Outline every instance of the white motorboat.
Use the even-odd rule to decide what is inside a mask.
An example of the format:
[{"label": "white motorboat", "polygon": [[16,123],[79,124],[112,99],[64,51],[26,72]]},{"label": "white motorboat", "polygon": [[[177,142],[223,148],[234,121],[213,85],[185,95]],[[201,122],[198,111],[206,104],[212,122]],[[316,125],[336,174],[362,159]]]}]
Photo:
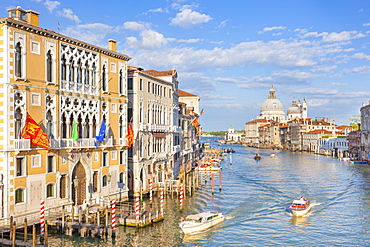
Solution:
[{"label": "white motorboat", "polygon": [[182,231],[186,234],[205,230],[211,227],[224,221],[225,217],[222,213],[206,212],[187,216],[184,221],[180,223],[180,227]]},{"label": "white motorboat", "polygon": [[310,201],[309,201],[304,198],[299,199],[301,200],[293,200],[292,204],[291,204],[290,208],[294,216],[301,216],[309,212],[311,208],[311,204]]}]

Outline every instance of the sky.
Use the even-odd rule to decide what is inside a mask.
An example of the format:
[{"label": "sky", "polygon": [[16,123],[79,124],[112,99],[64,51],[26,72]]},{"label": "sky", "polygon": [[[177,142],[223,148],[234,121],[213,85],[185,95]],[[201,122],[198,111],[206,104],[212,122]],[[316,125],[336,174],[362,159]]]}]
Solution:
[{"label": "sky", "polygon": [[286,112],[293,100],[307,100],[309,118],[324,117],[335,120],[337,125],[348,125],[353,117],[358,117],[363,103],[369,104],[370,96],[370,1],[366,0],[278,0],[200,0],[196,1],[176,0],[137,0],[133,1],[117,0],[101,1],[73,0],[0,0],[0,17],[7,17],[7,9],[19,6],[24,9],[30,9],[39,12],[39,26],[104,48],[108,48],[108,39],[117,40],[117,51],[131,57],[129,65],[138,66],[148,70],[170,70],[174,68],[178,71],[179,89],[200,96],[200,109],[205,109],[200,121],[203,131],[214,131],[227,130],[231,124],[235,130],[244,130],[246,122],[256,119],[259,115],[262,103],[267,99],[270,88],[274,87],[277,97],[282,103]]}]

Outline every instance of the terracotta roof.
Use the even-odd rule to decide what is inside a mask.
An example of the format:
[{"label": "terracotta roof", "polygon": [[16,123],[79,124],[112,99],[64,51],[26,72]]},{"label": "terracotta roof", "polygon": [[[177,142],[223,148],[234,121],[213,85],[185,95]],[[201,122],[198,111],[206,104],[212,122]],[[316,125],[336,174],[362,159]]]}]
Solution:
[{"label": "terracotta roof", "polygon": [[305,133],[303,134],[324,134],[329,135],[327,134],[332,134],[332,132],[325,129],[315,129],[317,130],[313,130]]},{"label": "terracotta roof", "polygon": [[176,70],[159,71],[153,70],[143,70],[145,71],[141,71],[149,75],[157,77],[166,76],[171,76],[175,74],[176,72]]},{"label": "terracotta roof", "polygon": [[188,92],[186,92],[182,90],[179,89],[178,92],[178,96],[181,97],[197,97],[197,95],[192,94]]},{"label": "terracotta roof", "polygon": [[265,122],[267,122],[267,120],[266,119],[257,119],[247,122],[247,124],[250,123]]}]

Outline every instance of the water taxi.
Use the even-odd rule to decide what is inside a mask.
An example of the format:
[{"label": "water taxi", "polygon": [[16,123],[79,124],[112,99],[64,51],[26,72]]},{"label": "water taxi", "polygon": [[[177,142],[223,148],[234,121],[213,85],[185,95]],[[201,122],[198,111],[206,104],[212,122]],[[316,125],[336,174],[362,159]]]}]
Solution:
[{"label": "water taxi", "polygon": [[256,160],[260,160],[261,158],[262,157],[258,154],[256,154],[254,158]]},{"label": "water taxi", "polygon": [[186,234],[202,231],[207,229],[211,227],[224,221],[225,217],[222,213],[208,212],[204,212],[199,214],[191,215],[187,216],[184,221],[180,223],[180,227],[182,231]]},{"label": "water taxi", "polygon": [[296,216],[301,216],[309,212],[311,208],[311,202],[302,197],[300,200],[293,200],[293,201],[290,207],[291,210],[293,215]]}]

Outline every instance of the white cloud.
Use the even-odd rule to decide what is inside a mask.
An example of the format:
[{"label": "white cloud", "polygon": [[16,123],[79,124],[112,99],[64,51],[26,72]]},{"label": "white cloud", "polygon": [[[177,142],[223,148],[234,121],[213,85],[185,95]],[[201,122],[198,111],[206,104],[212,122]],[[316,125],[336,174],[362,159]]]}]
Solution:
[{"label": "white cloud", "polygon": [[114,32],[114,28],[110,26],[104,24],[98,23],[94,23],[92,24],[78,25],[69,27],[66,29],[65,34],[69,36],[83,41],[89,43],[97,45],[100,45],[100,42],[105,39],[105,36],[110,33]]},{"label": "white cloud", "polygon": [[146,29],[147,24],[145,23],[143,23],[132,21],[128,22],[126,22],[123,24],[123,28],[133,31],[141,31],[145,29]]},{"label": "white cloud", "polygon": [[151,9],[144,13],[146,15],[150,13],[168,13],[168,10],[166,9],[161,8],[157,8],[155,9]]},{"label": "white cloud", "polygon": [[360,59],[365,59],[369,61],[370,59],[370,55],[367,55],[363,53],[357,53],[353,55],[353,58]]},{"label": "white cloud", "polygon": [[73,11],[71,9],[63,8],[63,10],[57,12],[59,16],[61,16],[71,20],[77,23],[80,23],[81,22],[77,15],[73,14]]},{"label": "white cloud", "polygon": [[127,37],[126,40],[126,45],[131,48],[138,49],[157,49],[161,48],[167,44],[168,40],[161,34],[155,31],[151,30],[144,30],[140,33],[141,39],[142,40],[139,40],[135,37]]},{"label": "white cloud", "polygon": [[331,32],[333,33],[323,33],[325,34],[323,37],[322,41],[325,42],[338,42],[361,38],[366,36],[365,35],[356,31],[343,31],[339,33]]},{"label": "white cloud", "polygon": [[51,12],[60,5],[60,2],[56,1],[46,0],[44,3],[44,4],[49,11]]},{"label": "white cloud", "polygon": [[366,23],[364,24],[362,25],[364,26],[370,26],[370,23]]},{"label": "white cloud", "polygon": [[171,19],[171,23],[170,24],[174,26],[179,26],[183,28],[190,28],[196,26],[200,24],[209,22],[209,21],[213,19],[208,15],[197,12],[189,8],[184,8],[180,12],[176,14],[176,17]]},{"label": "white cloud", "polygon": [[335,42],[340,42],[347,41],[360,38],[366,37],[366,35],[357,31],[343,31],[339,33],[333,32],[332,33],[324,32],[320,33],[316,32],[304,32],[304,30],[297,30],[297,32],[301,33],[301,38],[306,38],[313,37],[318,38],[316,37],[321,37],[321,41],[324,42],[330,43]]},{"label": "white cloud", "polygon": [[265,32],[268,32],[278,30],[284,30],[287,28],[283,26],[275,26],[273,27],[266,27],[262,30],[264,31],[260,31],[257,33],[261,34]]},{"label": "white cloud", "polygon": [[183,43],[197,43],[201,41],[203,40],[201,39],[186,39],[188,40],[183,39],[179,39],[178,42]]}]

